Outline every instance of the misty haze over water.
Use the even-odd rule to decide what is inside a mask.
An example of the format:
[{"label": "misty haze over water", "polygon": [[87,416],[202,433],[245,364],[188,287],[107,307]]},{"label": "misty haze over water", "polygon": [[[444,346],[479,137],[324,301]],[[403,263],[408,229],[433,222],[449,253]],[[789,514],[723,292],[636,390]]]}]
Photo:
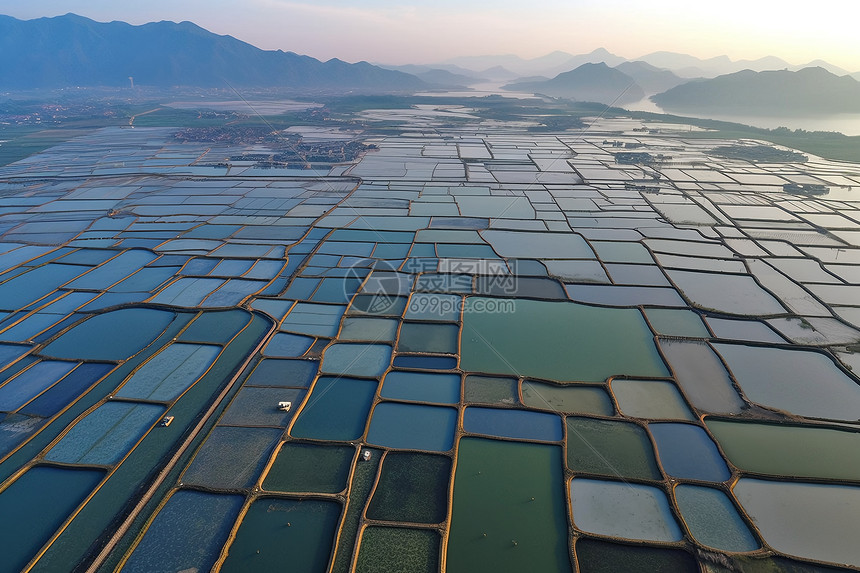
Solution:
[{"label": "misty haze over water", "polygon": [[676,111],[663,109],[648,98],[622,107],[632,111],[642,111],[662,114],[666,113],[703,119],[710,119],[738,123],[766,129],[774,129],[780,127],[785,127],[793,130],[800,129],[808,131],[824,131],[839,132],[849,136],[860,136],[860,114],[837,114],[809,116],[761,115],[744,115],[724,114],[708,111],[698,112],[690,110]]}]

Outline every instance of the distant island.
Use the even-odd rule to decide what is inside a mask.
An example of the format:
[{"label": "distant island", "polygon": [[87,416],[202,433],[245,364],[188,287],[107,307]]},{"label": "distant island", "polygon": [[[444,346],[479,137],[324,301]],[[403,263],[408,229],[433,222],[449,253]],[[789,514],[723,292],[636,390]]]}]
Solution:
[{"label": "distant island", "polygon": [[559,74],[553,80],[521,81],[506,84],[503,89],[519,91],[529,91],[555,97],[559,97],[583,101],[597,102],[612,105],[622,105],[643,99],[645,93],[632,77],[617,69],[611,68],[604,63],[586,63],[573,70]]},{"label": "distant island", "polygon": [[860,82],[847,75],[840,77],[820,67],[811,67],[794,72],[787,70],[757,72],[746,70],[709,79],[696,80],[677,86],[650,99],[667,111],[753,114],[768,115],[860,113]]}]

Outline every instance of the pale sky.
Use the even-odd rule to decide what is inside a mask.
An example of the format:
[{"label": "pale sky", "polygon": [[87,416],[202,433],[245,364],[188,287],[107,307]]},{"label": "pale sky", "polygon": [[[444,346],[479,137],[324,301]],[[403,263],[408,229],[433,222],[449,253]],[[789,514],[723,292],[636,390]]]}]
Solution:
[{"label": "pale sky", "polygon": [[704,58],[725,54],[735,60],[775,55],[797,65],[819,58],[853,72],[860,71],[860,42],[856,28],[860,18],[860,3],[855,0],[818,0],[814,2],[759,0],[653,0],[649,1],[609,0],[341,0],[0,0],[0,13],[26,19],[72,12],[101,21],[121,20],[136,24],[161,20],[190,20],[213,32],[230,35],[265,49],[284,49],[326,60],[335,57],[351,62],[362,60],[387,64],[434,63],[462,55],[516,54],[530,59],[558,49],[578,55],[600,47],[630,59],[658,50],[681,52]]}]

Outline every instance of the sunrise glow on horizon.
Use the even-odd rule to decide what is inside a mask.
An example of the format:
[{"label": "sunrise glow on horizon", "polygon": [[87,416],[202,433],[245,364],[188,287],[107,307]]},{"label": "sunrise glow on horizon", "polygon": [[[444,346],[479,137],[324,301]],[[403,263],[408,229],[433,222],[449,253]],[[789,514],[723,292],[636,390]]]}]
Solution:
[{"label": "sunrise glow on horizon", "polygon": [[820,59],[851,72],[860,71],[860,52],[857,48],[855,23],[860,15],[860,5],[826,0],[799,11],[790,5],[770,1],[748,2],[729,0],[719,5],[666,0],[645,3],[617,0],[568,2],[553,0],[526,3],[507,0],[460,2],[443,0],[431,3],[372,0],[359,3],[339,0],[301,1],[277,0],[154,0],[144,4],[91,0],[84,7],[70,0],[32,0],[25,4],[10,0],[0,0],[0,13],[27,19],[73,12],[99,21],[122,20],[134,24],[163,20],[189,20],[213,32],[230,35],[264,49],[292,51],[325,60],[336,57],[351,62],[362,60],[390,64],[433,64],[461,56],[512,54],[531,59],[558,50],[578,55],[601,47],[630,60],[659,50],[684,53],[703,58],[726,55],[735,60],[777,56],[796,66]]}]

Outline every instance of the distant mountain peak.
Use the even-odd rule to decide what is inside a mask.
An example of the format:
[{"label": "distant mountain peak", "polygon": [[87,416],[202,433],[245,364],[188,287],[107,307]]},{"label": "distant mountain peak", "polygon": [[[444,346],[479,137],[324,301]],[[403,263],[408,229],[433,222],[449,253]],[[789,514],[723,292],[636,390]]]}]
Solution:
[{"label": "distant mountain peak", "polygon": [[579,67],[585,69],[592,68],[609,68],[609,67],[605,62],[601,61],[602,62],[588,62]]},{"label": "distant mountain peak", "polygon": [[561,73],[547,81],[516,82],[505,86],[503,88],[518,91],[531,91],[555,97],[569,98],[581,101],[588,101],[614,105],[621,105],[641,100],[645,93],[632,77],[602,62],[585,63],[572,70]]},{"label": "distant mountain peak", "polygon": [[788,69],[794,71],[811,66],[819,66],[839,75],[845,75],[849,73],[820,59],[803,66],[795,66],[776,56],[767,56],[752,60],[741,60],[733,61],[727,56],[723,55],[707,59],[702,59],[691,55],[665,51],[658,51],[638,58],[659,68],[672,70],[680,75],[714,77],[728,74],[747,69],[758,72]]}]

